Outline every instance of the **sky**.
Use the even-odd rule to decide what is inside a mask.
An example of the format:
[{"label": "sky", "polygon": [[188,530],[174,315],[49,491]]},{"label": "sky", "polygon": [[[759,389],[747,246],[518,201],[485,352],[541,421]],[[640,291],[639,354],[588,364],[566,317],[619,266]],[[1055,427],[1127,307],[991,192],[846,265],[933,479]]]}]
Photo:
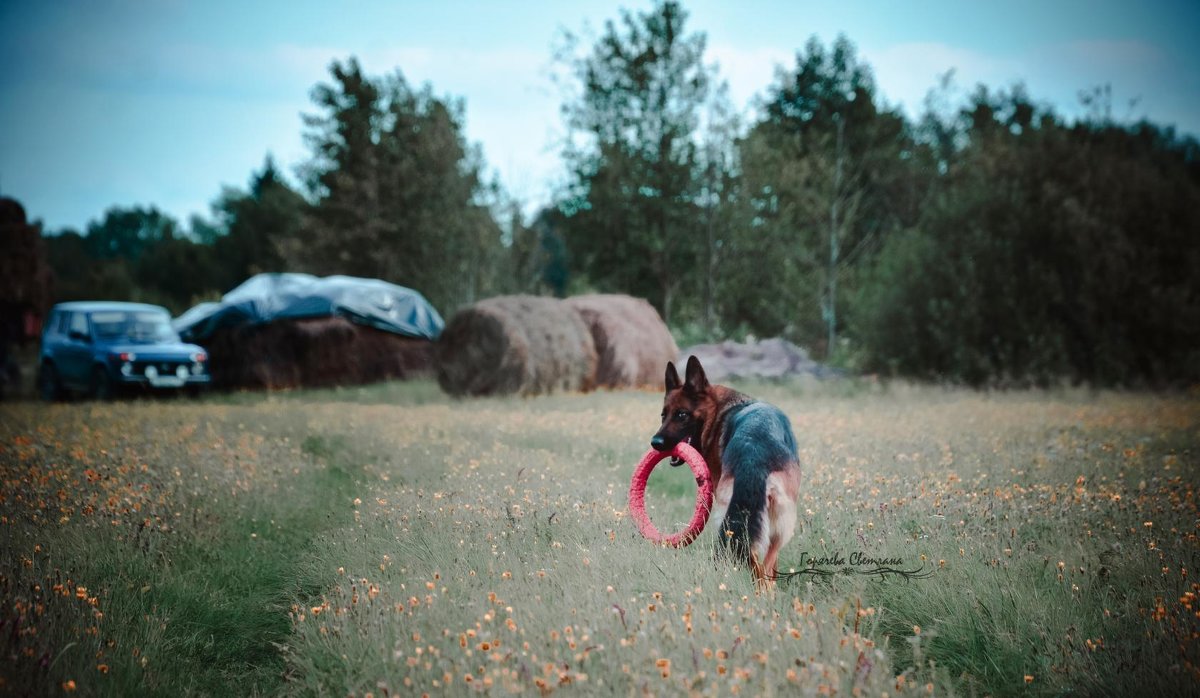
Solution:
[{"label": "sky", "polygon": [[[0,0],[0,144],[0,195],[15,197],[46,230],[83,229],[112,206],[155,206],[185,223],[193,215],[207,215],[224,187],[244,188],[269,153],[295,183],[295,167],[308,159],[301,114],[316,112],[310,97],[313,86],[329,80],[329,63],[356,55],[367,75],[380,76],[399,70],[412,85],[429,83],[437,95],[464,99],[466,138],[481,146],[487,168],[528,214],[550,202],[565,176],[561,157],[563,88],[553,82],[553,50],[564,30],[594,36],[624,8],[645,12],[649,1],[548,0],[273,2],[151,0]],[[1127,122],[1143,118],[1200,135],[1200,3],[1193,0],[1077,0],[981,2],[955,0],[802,1],[684,1],[690,29],[707,35],[707,58],[728,82],[734,105],[752,118],[755,102],[814,34],[827,45],[842,33],[855,43],[863,60],[872,67],[882,99],[914,115],[940,76],[953,68],[959,95],[980,84],[1002,89],[1021,81],[1033,99],[1068,117],[1080,115],[1079,90],[1111,84],[1114,117]]]}]

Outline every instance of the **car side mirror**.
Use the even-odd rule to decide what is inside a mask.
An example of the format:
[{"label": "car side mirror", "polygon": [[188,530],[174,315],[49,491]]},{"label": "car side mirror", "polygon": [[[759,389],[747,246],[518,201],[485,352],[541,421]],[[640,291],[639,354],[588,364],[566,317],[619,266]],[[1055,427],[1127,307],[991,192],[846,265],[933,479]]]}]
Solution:
[{"label": "car side mirror", "polygon": [[71,339],[87,343],[91,343],[91,337],[85,333],[75,330],[71,330],[68,335]]}]

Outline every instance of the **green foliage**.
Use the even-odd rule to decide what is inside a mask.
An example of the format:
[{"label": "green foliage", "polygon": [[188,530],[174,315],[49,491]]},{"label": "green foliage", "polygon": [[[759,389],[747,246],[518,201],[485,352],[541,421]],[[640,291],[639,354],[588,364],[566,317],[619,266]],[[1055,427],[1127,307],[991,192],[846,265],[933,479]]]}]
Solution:
[{"label": "green foliage", "polygon": [[[246,190],[228,189],[213,203],[214,220],[192,219],[190,235],[181,233],[177,222],[154,208],[113,208],[83,236],[66,234],[48,239],[49,255],[60,279],[56,300],[107,298],[156,302],[179,313],[198,301],[216,297],[258,272],[291,270],[382,278],[416,288],[443,310],[515,287],[508,250],[503,247],[501,230],[487,206],[501,197],[497,187],[480,183],[481,157],[462,140],[462,104],[433,97],[431,89],[412,90],[399,73],[379,80],[363,76],[355,59],[331,67],[335,84],[316,87],[313,98],[324,113],[305,117],[313,158],[300,169],[312,204],[288,184],[269,156]],[[565,249],[546,236],[547,272],[558,289],[564,286]]]},{"label": "green foliage", "polygon": [[515,289],[524,293],[547,294],[559,297],[567,296],[567,287],[570,276],[567,257],[567,247],[560,230],[564,217],[556,208],[546,208],[539,212],[532,225],[527,226],[522,222],[518,210],[511,213],[511,224],[512,233],[511,254],[515,277]]},{"label": "green foliage", "polygon": [[158,295],[163,303],[178,313],[193,305],[198,298],[211,295],[214,290],[213,282],[222,266],[216,249],[185,239],[171,239],[151,247],[136,264],[135,271],[138,286],[146,292]]},{"label": "green foliage", "polygon": [[139,207],[124,208],[114,206],[108,210],[100,221],[89,223],[85,240],[89,251],[94,258],[103,259],[121,258],[137,261],[150,246],[176,238],[178,226],[176,221],[154,207],[147,208]]},{"label": "green foliage", "polygon": [[[736,125],[708,130],[711,140],[699,149],[695,126],[717,76],[703,67],[704,35],[683,35],[683,12],[664,2],[645,15],[622,14],[619,26],[610,21],[591,53],[570,63],[581,94],[566,105],[568,124],[586,137],[567,148],[574,189],[560,202],[575,285],[648,296],[682,337],[718,337],[733,332],[787,336],[831,360],[875,371],[979,385],[1046,384],[1066,379],[1100,385],[1179,384],[1200,380],[1200,287],[1190,269],[1200,268],[1200,182],[1196,141],[1147,123],[1114,124],[1104,89],[1088,95],[1092,119],[1071,125],[1031,99],[1020,86],[998,94],[981,85],[963,108],[952,108],[948,73],[915,124],[881,102],[869,68],[844,36],[827,48],[814,38],[798,53],[794,69],[780,71],[757,118],[741,136]],[[670,90],[654,82],[663,77],[681,88],[667,109],[654,106]]]},{"label": "green foliage", "polygon": [[900,155],[912,145],[902,115],[881,106],[869,67],[857,57],[854,46],[844,37],[839,37],[828,50],[814,37],[797,56],[793,71],[780,71],[764,105],[764,115],[739,143],[745,211],[728,250],[734,313],[762,335],[783,335],[810,346],[822,348],[836,335],[839,311],[855,285],[857,268],[870,258],[879,241],[911,214],[912,204],[904,185],[914,177],[913,168]]},{"label": "green foliage", "polygon": [[179,234],[176,220],[154,209],[112,207],[102,220],[89,224],[86,237],[70,230],[45,238],[49,266],[54,273],[54,301],[107,299],[140,301],[164,305],[175,312],[183,312],[199,298],[213,295],[221,267],[212,247]]},{"label": "green foliage", "polygon": [[321,274],[339,273],[380,278],[419,289],[436,306],[448,310],[494,291],[502,277],[497,267],[500,258],[501,230],[483,203],[489,192],[480,182],[480,155],[466,145],[462,134],[463,104],[435,97],[430,86],[415,91],[399,72],[378,80],[363,75],[356,59],[331,64],[332,84],[321,84],[312,93],[321,114],[305,116],[306,139],[314,155],[303,169],[305,184],[314,203],[295,236],[284,240],[284,257],[294,268]]},{"label": "green foliage", "polygon": [[214,254],[221,262],[219,273],[214,275],[221,280],[216,286],[226,292],[257,273],[287,271],[287,266],[279,249],[299,234],[308,206],[304,198],[287,184],[276,167],[272,158],[268,156],[261,171],[252,175],[249,191],[227,190],[214,205],[214,211],[221,223],[212,242]]},{"label": "green foliage", "polygon": [[888,240],[859,298],[855,324],[877,370],[972,383],[1049,383],[1061,378],[1098,384],[1175,384],[1200,379],[1195,348],[1200,340],[1200,296],[1191,270],[1200,262],[1200,190],[1194,158],[1195,144],[1144,123],[1126,128],[1103,124],[1062,125],[1048,112],[1033,105],[1020,89],[994,96],[982,88],[946,131],[957,129],[965,146],[951,153],[914,228]]},{"label": "green foliage", "polygon": [[705,36],[685,33],[686,13],[677,2],[660,2],[649,12],[636,15],[623,10],[619,24],[610,21],[589,54],[564,59],[580,89],[579,97],[563,106],[573,137],[564,154],[570,169],[570,194],[559,206],[566,214],[563,227],[573,271],[585,274],[600,290],[617,290],[648,298],[670,323],[679,297],[696,291],[695,276],[687,271],[699,260],[693,225],[700,196],[697,136],[703,108],[711,95],[712,69],[703,63]]}]

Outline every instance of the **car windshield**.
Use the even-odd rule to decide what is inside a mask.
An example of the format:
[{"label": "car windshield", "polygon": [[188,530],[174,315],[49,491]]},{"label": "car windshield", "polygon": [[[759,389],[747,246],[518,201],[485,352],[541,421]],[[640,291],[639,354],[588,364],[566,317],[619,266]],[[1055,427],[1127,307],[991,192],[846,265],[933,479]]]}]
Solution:
[{"label": "car windshield", "polygon": [[144,311],[107,311],[92,313],[91,317],[93,329],[97,337],[108,340],[117,339],[126,339],[136,342],[178,341],[178,335],[171,326],[169,316],[163,313]]}]

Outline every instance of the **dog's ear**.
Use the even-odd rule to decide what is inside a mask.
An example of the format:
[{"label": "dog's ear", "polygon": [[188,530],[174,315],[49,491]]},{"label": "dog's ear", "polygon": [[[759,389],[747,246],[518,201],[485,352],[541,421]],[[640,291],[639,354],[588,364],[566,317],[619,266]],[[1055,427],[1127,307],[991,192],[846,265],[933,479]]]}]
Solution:
[{"label": "dog's ear", "polygon": [[673,362],[668,362],[667,364],[665,376],[665,388],[668,393],[680,387],[682,384],[675,366]]},{"label": "dog's ear", "polygon": [[694,356],[690,356],[686,367],[685,378],[685,388],[689,391],[696,394],[701,394],[707,391],[709,384],[705,372],[698,359]]}]

